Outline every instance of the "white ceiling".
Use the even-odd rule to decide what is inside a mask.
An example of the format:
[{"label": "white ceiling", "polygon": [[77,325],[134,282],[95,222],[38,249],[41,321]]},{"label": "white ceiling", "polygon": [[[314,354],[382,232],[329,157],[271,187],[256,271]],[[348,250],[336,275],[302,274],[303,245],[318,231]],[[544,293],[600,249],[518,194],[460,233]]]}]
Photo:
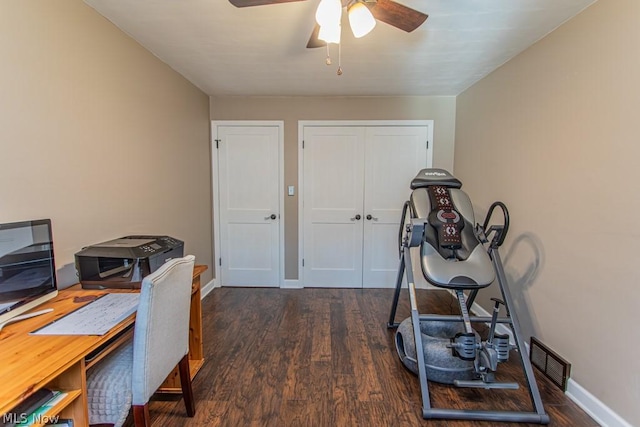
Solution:
[{"label": "white ceiling", "polygon": [[332,65],[325,65],[326,48],[309,49],[305,47],[314,25],[314,14],[319,0],[310,0],[276,5],[236,8],[226,0],[84,0],[89,5],[194,84],[209,95],[251,95],[294,96],[298,95],[343,96],[457,95],[581,11],[596,0],[396,0],[404,5],[428,14],[428,20],[411,34],[379,22],[373,32],[358,40],[352,36],[347,21],[343,22],[342,63],[343,75],[337,76],[338,50],[334,44],[331,49]]}]

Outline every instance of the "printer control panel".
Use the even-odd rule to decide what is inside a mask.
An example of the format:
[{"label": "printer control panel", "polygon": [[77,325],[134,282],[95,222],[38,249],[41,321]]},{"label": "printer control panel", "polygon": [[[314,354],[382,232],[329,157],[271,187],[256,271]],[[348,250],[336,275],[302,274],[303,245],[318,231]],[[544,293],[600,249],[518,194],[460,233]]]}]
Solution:
[{"label": "printer control panel", "polygon": [[161,246],[156,243],[151,243],[153,244],[148,244],[140,246],[137,249],[141,251],[145,254],[151,254],[162,248],[162,246]]},{"label": "printer control panel", "polygon": [[137,257],[147,257],[151,255],[168,251],[183,244],[183,242],[169,236],[129,236],[122,239],[153,239],[133,248],[134,252]]}]

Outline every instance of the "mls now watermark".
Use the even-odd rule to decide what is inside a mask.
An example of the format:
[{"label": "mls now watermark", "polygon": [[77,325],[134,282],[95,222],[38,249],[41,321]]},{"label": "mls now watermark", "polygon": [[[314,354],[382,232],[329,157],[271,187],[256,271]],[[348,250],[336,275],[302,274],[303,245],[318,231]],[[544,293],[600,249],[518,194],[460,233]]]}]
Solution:
[{"label": "mls now watermark", "polygon": [[16,413],[10,412],[2,415],[2,424],[45,424],[58,423],[60,416],[58,415],[53,416],[42,414]]}]

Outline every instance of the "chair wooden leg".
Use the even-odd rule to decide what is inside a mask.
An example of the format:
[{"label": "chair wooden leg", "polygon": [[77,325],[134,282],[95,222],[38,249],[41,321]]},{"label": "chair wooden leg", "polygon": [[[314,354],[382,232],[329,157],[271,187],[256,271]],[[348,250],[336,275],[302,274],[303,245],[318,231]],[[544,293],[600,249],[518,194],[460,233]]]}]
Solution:
[{"label": "chair wooden leg", "polygon": [[178,365],[179,367],[180,380],[184,402],[185,404],[187,415],[192,418],[195,414],[195,404],[192,387],[189,364],[189,358],[187,353],[180,361]]},{"label": "chair wooden leg", "polygon": [[132,405],[133,412],[134,418],[134,423],[136,427],[149,427],[151,426],[148,403],[144,405]]}]

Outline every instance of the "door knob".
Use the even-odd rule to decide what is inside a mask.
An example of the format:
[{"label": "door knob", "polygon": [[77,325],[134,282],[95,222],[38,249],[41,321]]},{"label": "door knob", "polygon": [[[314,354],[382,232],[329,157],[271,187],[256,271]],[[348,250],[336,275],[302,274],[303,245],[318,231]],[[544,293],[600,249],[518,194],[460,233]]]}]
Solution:
[{"label": "door knob", "polygon": [[376,221],[379,219],[375,217],[374,217],[370,214],[369,213],[366,217],[367,220],[372,220]]},{"label": "door knob", "polygon": [[356,214],[358,215],[354,215],[356,216],[349,219],[352,221],[360,220],[361,219],[361,215],[360,214]]},{"label": "door knob", "polygon": [[270,220],[275,220],[277,218],[276,214],[271,214],[271,215],[264,218],[265,220],[272,219]]}]

